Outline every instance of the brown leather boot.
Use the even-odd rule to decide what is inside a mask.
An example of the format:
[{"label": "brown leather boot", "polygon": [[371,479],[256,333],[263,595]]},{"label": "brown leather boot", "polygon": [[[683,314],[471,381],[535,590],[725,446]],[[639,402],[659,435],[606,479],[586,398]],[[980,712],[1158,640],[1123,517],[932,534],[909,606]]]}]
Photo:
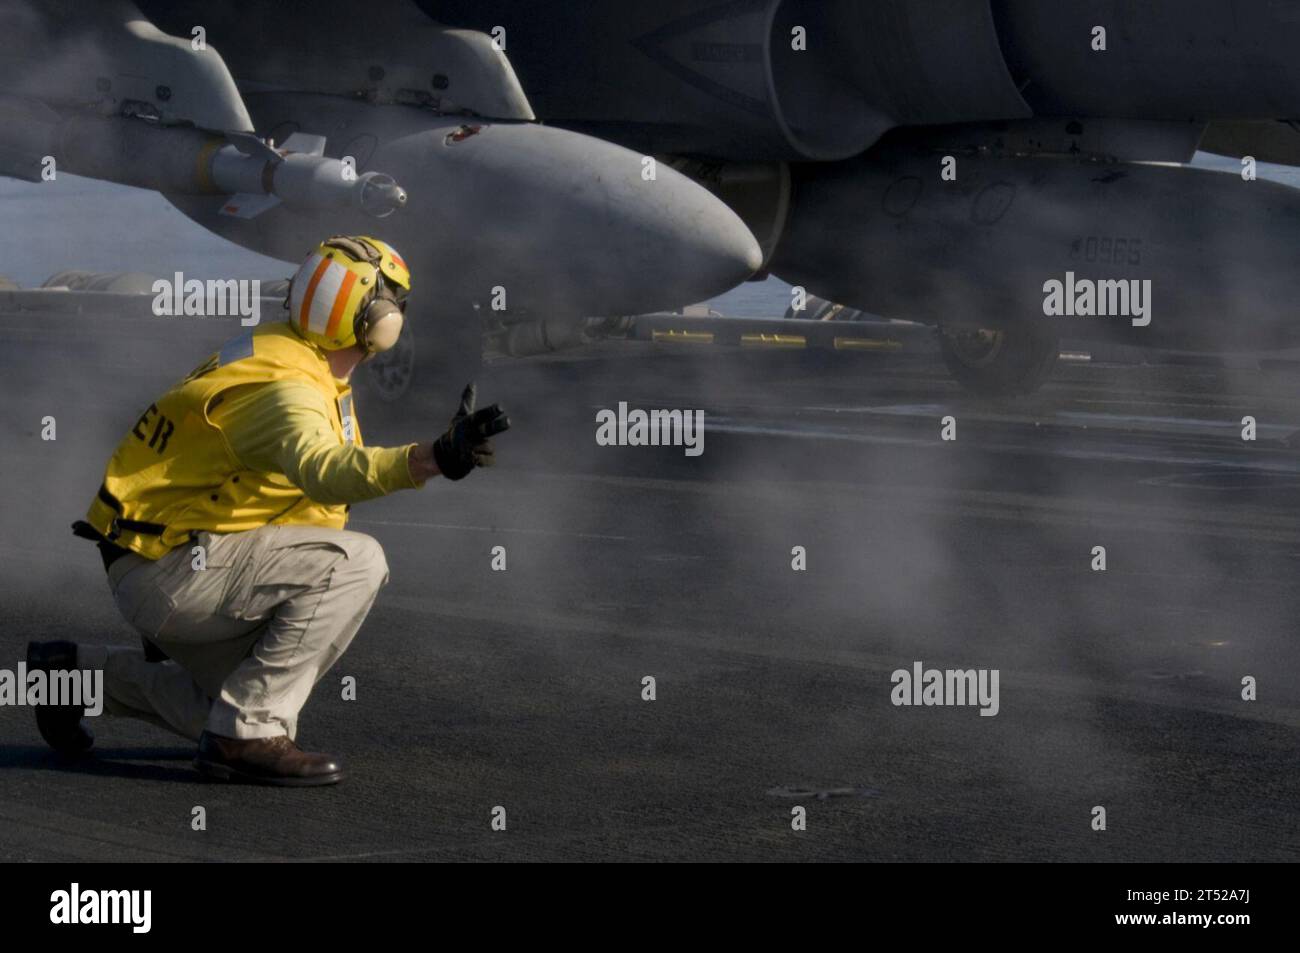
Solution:
[{"label": "brown leather boot", "polygon": [[345,773],[337,760],[327,755],[305,752],[286,736],[252,739],[236,739],[219,736],[205,730],[200,738],[198,751],[194,763],[198,771],[207,777],[223,780],[233,780],[280,786],[317,786],[335,784],[343,779]]}]

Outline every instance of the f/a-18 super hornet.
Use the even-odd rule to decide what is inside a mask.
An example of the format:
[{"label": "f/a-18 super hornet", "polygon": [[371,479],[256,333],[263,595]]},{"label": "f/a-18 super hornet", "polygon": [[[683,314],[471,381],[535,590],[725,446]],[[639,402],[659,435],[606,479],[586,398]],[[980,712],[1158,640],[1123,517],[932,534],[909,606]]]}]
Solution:
[{"label": "f/a-18 super hornet", "polygon": [[[1300,225],[1300,193],[1251,176],[1254,161],[1296,162],[1300,140],[1290,120],[1300,113],[1300,4],[1255,0],[664,0],[648,5],[605,0],[381,0],[364,6],[331,0],[136,0],[0,0],[0,173],[33,177],[47,155],[72,172],[156,189],[202,225],[246,247],[291,260],[323,233],[383,229],[431,290],[420,307],[431,319],[379,371],[390,396],[417,383],[430,355],[467,336],[477,343],[488,320],[540,326],[674,308],[767,273],[849,307],[937,326],[948,365],[963,384],[983,393],[1019,394],[1036,388],[1056,360],[1060,335],[1174,349],[1257,350],[1300,345],[1300,325],[1288,313],[1300,287],[1291,247]],[[1244,158],[1240,177],[1185,166],[1197,147]]]},{"label": "f/a-18 super hornet", "polygon": [[645,5],[596,0],[552,4],[526,0],[420,0],[427,13],[470,29],[504,29],[512,62],[542,120],[662,157],[727,201],[754,231],[764,251],[763,269],[820,297],[873,313],[936,325],[949,369],[972,390],[1000,394],[1027,392],[1040,384],[1057,357],[1059,336],[1186,350],[1262,350],[1300,345],[1294,302],[1300,299],[1300,192],[1253,177],[1254,160],[1236,176],[1185,166],[1196,150],[1300,165],[1300,59],[1300,3],[1278,0],[663,0]]},{"label": "f/a-18 super hornet", "polygon": [[293,262],[328,234],[376,234],[400,248],[416,280],[409,333],[368,375],[382,396],[395,397],[414,385],[435,356],[480,349],[487,314],[520,321],[631,313],[674,306],[723,292],[751,275],[761,264],[761,250],[742,220],[709,191],[668,167],[645,181],[641,154],[600,139],[539,123],[506,57],[490,35],[437,23],[410,2],[161,3],[138,5],[127,0],[0,0],[0,174],[40,181],[48,168],[159,191],[194,221],[242,246]]}]

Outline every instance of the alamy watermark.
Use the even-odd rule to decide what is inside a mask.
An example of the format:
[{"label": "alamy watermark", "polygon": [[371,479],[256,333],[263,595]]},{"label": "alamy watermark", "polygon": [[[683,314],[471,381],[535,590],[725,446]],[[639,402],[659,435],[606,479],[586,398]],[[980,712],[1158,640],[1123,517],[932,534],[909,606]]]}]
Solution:
[{"label": "alamy watermark", "polygon": [[924,669],[922,661],[915,661],[911,670],[899,669],[892,673],[891,703],[896,706],[980,706],[980,716],[996,716],[1000,708],[999,697],[1000,670],[994,669]]},{"label": "alamy watermark", "polygon": [[150,933],[151,921],[152,891],[147,889],[98,890],[82,889],[79,883],[73,882],[68,890],[56,890],[51,895],[50,923],[58,925],[88,924],[92,925],[121,924],[130,925],[133,933]]},{"label": "alamy watermark", "polygon": [[1067,271],[1064,280],[1052,278],[1042,285],[1044,295],[1043,312],[1045,316],[1130,317],[1132,326],[1145,327],[1151,323],[1151,279],[1076,279],[1074,271]]},{"label": "alamy watermark", "polygon": [[596,443],[601,446],[682,446],[686,456],[697,457],[704,452],[704,410],[668,410],[656,409],[648,411],[636,408],[629,410],[627,403],[620,401],[617,410],[601,409],[596,413]]},{"label": "alamy watermark", "polygon": [[260,323],[261,296],[260,279],[212,279],[205,281],[185,278],[182,272],[176,272],[171,280],[159,279],[154,282],[151,289],[155,295],[152,307],[155,316],[239,316],[243,327],[254,327]]},{"label": "alamy watermark", "polygon": [[19,706],[64,705],[84,708],[88,716],[99,716],[103,710],[103,670],[74,669],[49,672],[39,669],[28,670],[26,662],[19,662],[16,670],[0,669],[0,706]]}]

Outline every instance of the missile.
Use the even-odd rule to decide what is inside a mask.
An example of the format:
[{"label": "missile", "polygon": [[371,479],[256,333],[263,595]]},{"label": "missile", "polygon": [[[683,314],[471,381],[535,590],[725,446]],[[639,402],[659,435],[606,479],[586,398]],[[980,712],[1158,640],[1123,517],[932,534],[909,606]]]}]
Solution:
[{"label": "missile", "polygon": [[92,118],[78,117],[51,122],[12,122],[0,127],[0,153],[6,154],[8,169],[19,163],[15,156],[24,156],[34,172],[39,172],[43,156],[53,156],[58,168],[77,174],[178,195],[230,195],[220,214],[240,218],[254,218],[279,205],[296,211],[318,212],[354,209],[374,217],[385,217],[406,205],[407,193],[393,177],[377,170],[358,174],[352,161],[325,156],[325,137],[295,132],[279,147],[248,132],[230,132],[219,135],[186,127],[166,126],[131,117]]},{"label": "missile", "polygon": [[[537,124],[433,116],[426,111],[293,93],[268,93],[250,97],[256,127],[269,130],[286,121],[323,129],[347,129],[376,139],[366,167],[385,170],[411,189],[405,211],[384,221],[381,237],[397,246],[418,275],[419,306],[445,313],[497,316],[509,324],[527,318],[579,318],[670,309],[721,294],[748,278],[762,263],[762,250],[748,227],[725,203],[666,163],[651,164],[649,157],[590,136]],[[254,223],[222,215],[211,197],[167,194],[189,216],[225,238],[273,257],[294,261],[319,240],[321,232],[354,233],[366,227],[367,218],[356,207],[319,216],[297,216],[278,208]]]},{"label": "missile", "polygon": [[324,156],[326,141],[324,137],[294,132],[279,149],[254,135],[246,133],[227,133],[229,143],[213,152],[207,168],[208,176],[216,191],[233,194],[220,213],[243,218],[253,218],[281,203],[298,210],[321,211],[356,207],[374,217],[386,217],[406,204],[407,194],[390,175],[373,171],[358,175],[353,165],[346,161]]}]

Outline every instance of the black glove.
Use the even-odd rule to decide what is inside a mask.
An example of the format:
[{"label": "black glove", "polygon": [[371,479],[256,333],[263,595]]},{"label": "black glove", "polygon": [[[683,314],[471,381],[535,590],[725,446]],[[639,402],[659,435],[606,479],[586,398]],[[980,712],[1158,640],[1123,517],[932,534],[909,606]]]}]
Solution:
[{"label": "black glove", "polygon": [[456,480],[464,478],[476,467],[494,465],[495,459],[489,437],[509,429],[510,421],[497,404],[475,412],[476,394],[475,384],[471,382],[464,390],[459,408],[447,432],[433,443],[433,455],[440,471],[447,479]]}]

